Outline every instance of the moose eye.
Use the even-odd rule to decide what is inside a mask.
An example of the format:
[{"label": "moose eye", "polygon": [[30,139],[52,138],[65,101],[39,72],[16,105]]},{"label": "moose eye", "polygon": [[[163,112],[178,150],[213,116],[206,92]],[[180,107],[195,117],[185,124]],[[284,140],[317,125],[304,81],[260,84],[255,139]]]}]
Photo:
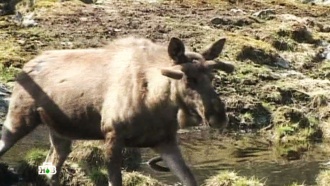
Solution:
[{"label": "moose eye", "polygon": [[196,78],[192,78],[191,77],[187,78],[188,83],[194,85],[198,83],[197,79]]}]

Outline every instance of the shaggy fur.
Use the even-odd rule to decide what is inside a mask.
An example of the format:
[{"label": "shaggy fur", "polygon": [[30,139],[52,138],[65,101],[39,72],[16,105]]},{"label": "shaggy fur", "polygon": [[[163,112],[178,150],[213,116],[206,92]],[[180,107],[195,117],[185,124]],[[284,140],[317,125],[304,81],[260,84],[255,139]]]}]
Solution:
[{"label": "shaggy fur", "polygon": [[109,185],[120,186],[122,181],[120,169],[121,151],[123,147],[150,147],[156,150],[169,167],[180,179],[185,185],[192,186],[198,185],[191,172],[184,162],[176,141],[176,132],[178,128],[204,123],[218,128],[226,125],[227,121],[224,104],[219,98],[211,86],[211,68],[233,69],[233,66],[222,62],[216,63],[211,61],[219,55],[223,47],[225,40],[221,39],[213,44],[209,49],[200,54],[186,51],[182,41],[173,37],[167,47],[151,42],[150,40],[131,37],[117,40],[102,48],[94,49],[58,50],[45,52],[29,62],[23,67],[23,71],[18,77],[13,92],[0,143],[0,156],[4,153],[19,140],[41,123],[46,124],[50,129],[51,150],[46,161],[51,162],[57,167],[58,173],[50,178],[51,185],[59,185],[58,177],[62,165],[71,150],[71,140],[81,139],[90,140],[105,140],[105,151],[108,158]]}]

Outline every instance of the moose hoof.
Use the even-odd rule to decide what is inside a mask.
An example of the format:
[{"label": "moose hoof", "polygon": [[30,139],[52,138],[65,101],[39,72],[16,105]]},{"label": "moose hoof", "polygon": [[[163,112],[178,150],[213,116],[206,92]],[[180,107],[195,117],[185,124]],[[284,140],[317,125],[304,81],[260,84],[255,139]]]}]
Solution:
[{"label": "moose hoof", "polygon": [[150,167],[154,170],[161,172],[170,172],[170,169],[166,167],[156,164],[164,159],[162,159],[162,158],[158,156],[159,157],[155,157],[151,159],[147,162]]}]

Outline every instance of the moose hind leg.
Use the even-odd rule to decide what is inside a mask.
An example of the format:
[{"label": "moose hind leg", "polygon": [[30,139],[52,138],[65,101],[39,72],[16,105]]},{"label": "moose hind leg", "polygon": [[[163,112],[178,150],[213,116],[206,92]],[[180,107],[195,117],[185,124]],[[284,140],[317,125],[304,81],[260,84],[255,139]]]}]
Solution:
[{"label": "moose hind leg", "polygon": [[[54,166],[56,167],[56,174],[47,174],[48,179],[49,177],[50,185],[55,186],[60,185],[59,177],[60,175],[61,168],[68,155],[70,154],[72,141],[68,139],[61,137],[57,134],[51,130],[50,131],[49,136],[51,145],[50,150],[45,162],[50,163]],[[43,108],[39,107],[37,110],[41,119],[42,123],[50,125],[55,125],[55,123]]]},{"label": "moose hind leg", "polygon": [[61,169],[64,162],[71,151],[71,147],[72,141],[64,138],[60,137],[52,132],[50,132],[50,139],[51,145],[49,153],[45,161],[45,162],[50,163],[54,166],[56,167],[56,174],[47,174],[47,176],[49,180],[51,186],[55,186],[60,185],[60,181],[59,178]]}]

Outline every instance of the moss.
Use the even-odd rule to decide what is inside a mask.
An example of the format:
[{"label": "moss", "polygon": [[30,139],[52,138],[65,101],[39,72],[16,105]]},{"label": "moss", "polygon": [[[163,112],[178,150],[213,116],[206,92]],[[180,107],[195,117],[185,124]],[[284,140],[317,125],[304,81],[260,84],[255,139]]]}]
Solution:
[{"label": "moss", "polygon": [[[308,140],[312,133],[313,131],[318,128],[318,124],[319,122],[316,118],[316,117],[311,116],[307,117],[305,113],[298,109],[286,106],[285,106],[278,108],[273,114],[273,122],[277,127],[277,136],[280,138],[286,135],[292,135],[292,134],[301,132],[307,136],[305,136]],[[304,129],[309,132],[302,132],[303,130]]]},{"label": "moss", "polygon": [[33,182],[37,184],[38,185],[45,185],[46,183],[46,179],[45,177],[38,174],[38,166],[42,165],[42,164],[45,160],[48,153],[48,151],[43,149],[37,149],[37,148],[29,151],[24,158],[24,160],[20,162],[17,168],[17,172],[25,181],[29,182]]},{"label": "moss", "polygon": [[275,36],[276,37],[272,38],[271,42],[272,46],[278,50],[283,51],[288,51],[292,52],[296,51],[297,44],[291,39],[287,37],[283,37]]},{"label": "moss", "polygon": [[[244,36],[233,35],[229,34],[228,36],[228,40],[234,44],[229,44],[229,48],[234,50],[230,50],[234,55],[236,59],[237,60],[242,61],[249,60],[257,64],[260,64],[275,65],[274,62],[276,62],[278,55],[276,51],[272,45],[270,43]],[[230,46],[230,45],[234,45],[235,46]]]},{"label": "moss", "polygon": [[[69,157],[72,161],[79,162],[79,164],[86,168],[102,167],[106,162],[106,159],[103,148],[103,143],[99,142],[85,141],[81,141],[83,142],[78,142],[74,143],[73,147],[73,151],[70,155]],[[137,170],[140,166],[142,161],[140,151],[136,148],[125,148],[123,151],[123,160],[122,165],[124,169],[128,171]]]},{"label": "moss", "polygon": [[273,140],[275,144],[278,155],[279,155],[288,159],[299,159],[303,152],[307,151],[310,145],[311,141],[315,141],[322,138],[322,133],[319,124],[319,119],[311,114],[307,114],[298,109],[292,107],[284,106],[277,109],[273,114],[273,122],[275,126],[274,129]]},{"label": "moss", "polygon": [[44,8],[50,8],[57,4],[59,4],[59,1],[57,0],[45,0],[41,1],[36,1],[34,7],[35,9]]},{"label": "moss", "polygon": [[4,40],[1,41],[0,50],[1,51],[0,56],[0,64],[5,65],[6,67],[10,66],[13,62],[20,61],[24,60],[23,59],[19,54],[21,48],[20,47],[14,38],[13,38],[9,36],[2,39]]},{"label": "moss", "polygon": [[42,164],[45,160],[48,153],[48,150],[35,148],[36,149],[33,149],[29,151],[28,152],[25,157],[26,158],[24,158],[27,163],[33,166],[37,166],[42,165]]},{"label": "moss", "polygon": [[108,183],[108,179],[107,170],[103,168],[99,169],[100,168],[94,168],[89,172],[88,176],[93,183],[98,186],[99,185],[106,185]]},{"label": "moss", "polygon": [[7,68],[5,67],[3,66],[5,65],[0,64],[0,80],[1,82],[5,82],[14,81],[15,76],[20,72],[20,69],[16,68],[11,66]]},{"label": "moss", "polygon": [[262,90],[260,94],[260,98],[265,101],[267,102],[280,103],[282,102],[282,98],[281,94],[278,90],[278,87],[273,85],[266,85],[261,88],[261,90]]},{"label": "moss", "polygon": [[262,186],[266,185],[259,180],[253,177],[252,178],[248,178],[240,176],[237,175],[237,173],[230,171],[220,171],[218,174],[209,178],[204,182],[203,186]]},{"label": "moss", "polygon": [[15,25],[10,25],[10,23],[7,23],[9,28],[2,33],[0,32],[4,36],[0,37],[1,44],[0,47],[1,54],[0,52],[0,80],[3,82],[7,82],[13,79],[23,65],[25,63],[34,57],[39,52],[39,48],[45,46],[45,42],[50,42],[52,39],[49,38],[49,33],[41,28],[37,27],[27,28],[19,27]]}]

